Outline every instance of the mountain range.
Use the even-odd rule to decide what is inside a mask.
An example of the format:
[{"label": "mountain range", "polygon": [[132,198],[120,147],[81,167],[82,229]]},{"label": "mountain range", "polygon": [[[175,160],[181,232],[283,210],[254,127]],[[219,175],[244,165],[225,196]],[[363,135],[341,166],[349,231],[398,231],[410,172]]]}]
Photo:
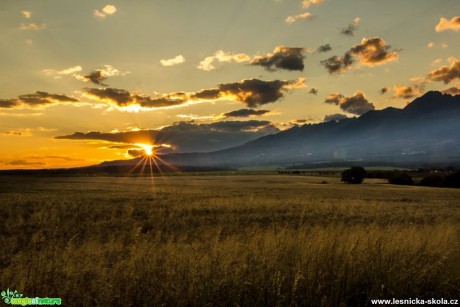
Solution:
[{"label": "mountain range", "polygon": [[[460,95],[454,96],[432,91],[416,99],[401,109],[391,107],[381,110],[372,110],[359,117],[293,127],[275,134],[268,135],[235,147],[207,153],[173,153],[159,156],[164,163],[182,167],[231,167],[279,165],[284,166],[294,165],[308,167],[323,165],[351,164],[372,165],[401,165],[412,166],[428,164],[460,164]],[[106,162],[98,165],[102,167],[129,165],[136,165],[142,157],[137,159]]]}]

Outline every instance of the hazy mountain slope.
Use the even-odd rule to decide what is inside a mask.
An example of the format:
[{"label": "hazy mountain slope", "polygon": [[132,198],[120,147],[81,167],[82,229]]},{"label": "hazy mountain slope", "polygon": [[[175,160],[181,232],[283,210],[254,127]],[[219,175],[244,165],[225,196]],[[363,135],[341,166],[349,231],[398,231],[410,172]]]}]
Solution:
[{"label": "hazy mountain slope", "polygon": [[460,96],[444,95],[438,92],[428,92],[402,109],[390,108],[379,110],[370,111],[359,117],[342,120],[338,122],[334,121],[291,128],[273,135],[268,135],[242,145],[224,150],[208,153],[175,154],[165,155],[163,159],[173,164],[180,165],[213,166],[219,165],[228,166],[300,163],[310,163],[322,161],[343,161],[352,160],[375,161],[396,161],[400,160],[415,161],[443,161],[450,159],[460,159]]}]

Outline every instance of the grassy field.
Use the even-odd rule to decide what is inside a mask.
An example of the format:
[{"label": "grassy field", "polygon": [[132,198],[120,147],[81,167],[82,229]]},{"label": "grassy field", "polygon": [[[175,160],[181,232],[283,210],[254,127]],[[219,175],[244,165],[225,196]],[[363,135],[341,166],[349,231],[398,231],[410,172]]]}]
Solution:
[{"label": "grassy field", "polygon": [[287,305],[310,306],[366,306],[375,298],[460,298],[460,190],[393,186],[378,180],[368,180],[362,185],[348,185],[340,183],[338,178],[275,175],[235,176],[180,176],[145,178],[42,178],[0,177],[0,290],[16,289],[28,297],[61,297],[64,305],[87,306],[280,306]]}]

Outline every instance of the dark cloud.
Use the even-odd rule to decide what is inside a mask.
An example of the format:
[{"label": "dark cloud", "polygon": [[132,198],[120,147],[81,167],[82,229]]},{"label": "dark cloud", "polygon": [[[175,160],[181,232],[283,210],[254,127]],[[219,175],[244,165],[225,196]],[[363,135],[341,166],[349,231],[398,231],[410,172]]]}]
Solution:
[{"label": "dark cloud", "polygon": [[17,99],[0,99],[0,108],[13,108],[19,105],[20,103],[21,102]]},{"label": "dark cloud", "polygon": [[326,115],[324,118],[324,122],[334,121],[338,121],[349,118],[346,115],[342,114],[329,114],[331,115]]},{"label": "dark cloud", "polygon": [[141,96],[136,94],[132,94],[126,90],[113,88],[105,88],[101,89],[97,88],[87,88],[86,92],[92,96],[102,100],[107,100],[121,107],[129,106],[130,105],[136,104],[142,107],[149,108],[155,108],[173,106],[182,104],[187,101],[187,95],[183,93],[176,93],[162,96],[158,98],[154,98],[146,96]]},{"label": "dark cloud", "polygon": [[264,56],[255,57],[250,63],[253,65],[259,65],[263,67],[269,71],[276,71],[277,69],[281,69],[293,71],[297,70],[302,72],[304,68],[305,48],[289,47],[279,46],[275,48],[275,49],[273,54],[269,54]]},{"label": "dark cloud", "polygon": [[284,96],[284,92],[292,88],[299,88],[303,86],[303,82],[302,78],[297,81],[282,81],[278,80],[268,81],[264,81],[256,79],[247,79],[240,82],[221,84],[215,89],[199,91],[191,96],[191,100],[204,99],[233,98],[232,99],[243,103],[252,108],[269,103],[277,101]]},{"label": "dark cloud", "polygon": [[360,63],[365,65],[372,66],[379,65],[387,62],[396,60],[398,57],[398,53],[395,51],[390,51],[391,46],[386,44],[384,40],[378,37],[375,37],[367,39],[366,38],[362,39],[361,43],[357,45],[350,49],[351,53],[359,58]]},{"label": "dark cloud", "polygon": [[14,160],[7,163],[6,163],[7,165],[18,166],[38,166],[45,165],[44,163],[40,162],[34,162],[23,160]]},{"label": "dark cloud", "polygon": [[25,105],[33,107],[50,105],[60,103],[70,103],[77,102],[80,100],[61,94],[51,94],[46,92],[40,91],[36,92],[32,94],[19,95],[17,99],[0,99],[0,108],[11,108],[20,107]]},{"label": "dark cloud", "polygon": [[78,102],[78,100],[74,98],[65,95],[59,94],[51,94],[46,92],[38,91],[36,93],[32,94],[21,95],[18,97],[21,102],[28,105],[33,106],[45,105],[50,104],[64,102]]},{"label": "dark cloud", "polygon": [[134,96],[135,100],[141,107],[150,108],[168,107],[173,106],[180,105],[186,102],[187,102],[187,98],[186,94],[182,93],[175,93],[171,95],[166,95],[162,97],[158,98],[154,98],[136,95]]},{"label": "dark cloud", "polygon": [[371,110],[375,109],[374,105],[368,101],[363,92],[357,91],[353,96],[349,97],[337,93],[329,94],[326,99],[324,103],[329,103],[337,105],[343,110],[347,112],[352,114],[361,115]]},{"label": "dark cloud", "polygon": [[107,79],[107,78],[101,70],[97,70],[92,72],[88,75],[85,75],[84,78],[85,80],[93,82],[93,83],[98,85],[107,86],[107,85],[101,82]]},{"label": "dark cloud", "polygon": [[340,101],[345,97],[341,94],[337,93],[332,93],[327,96],[324,102],[327,103],[338,105],[339,105]]},{"label": "dark cloud", "polygon": [[128,91],[120,89],[112,88],[106,88],[102,89],[96,88],[86,88],[85,91],[89,94],[98,98],[102,100],[108,100],[120,106],[126,106],[132,103],[133,100],[131,95]]},{"label": "dark cloud", "polygon": [[382,88],[381,88],[379,92],[381,93],[379,94],[383,94],[382,95],[387,93],[389,90],[389,88],[388,87],[384,87]]},{"label": "dark cloud", "polygon": [[[172,146],[176,152],[204,152],[218,150],[242,144],[249,141],[265,135],[279,132],[278,128],[268,121],[248,120],[250,121],[225,121],[206,124],[199,124],[192,121],[188,122],[177,122],[172,125],[156,130],[147,130],[120,132],[114,133],[92,132],[85,133],[77,132],[71,135],[61,136],[55,137],[59,139],[88,140],[97,140],[121,143],[113,146],[120,146],[139,143],[146,144],[167,144]],[[132,150],[139,149],[132,146]]]},{"label": "dark cloud", "polygon": [[317,95],[318,94],[318,90],[314,88],[312,88],[311,90],[310,88],[309,94]]},{"label": "dark cloud", "polygon": [[441,81],[447,84],[456,79],[460,79],[460,61],[453,57],[451,57],[450,59],[449,57],[450,66],[443,66],[430,72],[426,77],[428,80],[433,81]]},{"label": "dark cloud", "polygon": [[352,55],[348,52],[341,57],[339,56],[333,56],[327,59],[320,62],[328,71],[330,74],[335,73],[339,74],[348,69],[354,62]]},{"label": "dark cloud", "polygon": [[357,91],[353,96],[349,97],[345,97],[340,100],[339,105],[341,109],[349,113],[355,114],[357,115],[361,115],[371,110],[372,110],[376,109],[374,105],[368,101],[363,92],[359,91]]},{"label": "dark cloud", "polygon": [[130,155],[130,156],[135,158],[145,156],[145,150],[141,149],[131,149],[127,151],[128,155]]},{"label": "dark cloud", "polygon": [[457,86],[452,87],[442,91],[443,94],[448,94],[452,96],[455,96],[460,95],[460,84],[457,84]]},{"label": "dark cloud", "polygon": [[354,36],[354,32],[357,30],[357,26],[358,26],[360,22],[360,18],[355,18],[353,22],[346,27],[347,28],[342,29],[341,34],[350,36]]},{"label": "dark cloud", "polygon": [[245,109],[239,109],[241,110],[237,110],[229,112],[223,114],[224,117],[241,117],[260,116],[270,112],[269,110],[263,110]]},{"label": "dark cloud", "polygon": [[318,47],[317,51],[318,53],[322,53],[327,52],[332,50],[332,46],[331,48],[330,44],[326,44],[324,45],[320,45],[322,46]]},{"label": "dark cloud", "polygon": [[307,119],[301,119],[293,120],[289,121],[289,125],[291,126],[296,125],[294,126],[304,125],[310,121],[311,121],[315,120],[311,118]]},{"label": "dark cloud", "polygon": [[341,34],[349,36],[354,36],[354,32],[356,31],[357,27],[353,24],[349,24],[347,27],[341,30]]},{"label": "dark cloud", "polygon": [[374,66],[397,60],[398,59],[398,55],[397,51],[390,51],[391,46],[386,45],[385,41],[377,37],[367,39],[367,38],[362,39],[361,43],[353,47],[342,56],[334,56],[322,61],[321,64],[327,69],[330,74],[335,73],[339,74],[347,70],[355,61],[356,57],[361,65]]},{"label": "dark cloud", "polygon": [[137,105],[147,108],[154,108],[175,106],[195,101],[204,100],[208,100],[227,99],[241,102],[252,108],[276,101],[283,97],[285,92],[291,89],[303,87],[304,80],[302,79],[287,81],[276,80],[270,81],[264,81],[256,79],[247,79],[240,82],[221,84],[216,88],[203,90],[193,93],[178,92],[164,95],[158,98],[138,95],[134,94],[122,89],[108,88],[101,89],[97,88],[87,88],[86,92],[97,99],[110,102],[122,107],[133,105]]}]

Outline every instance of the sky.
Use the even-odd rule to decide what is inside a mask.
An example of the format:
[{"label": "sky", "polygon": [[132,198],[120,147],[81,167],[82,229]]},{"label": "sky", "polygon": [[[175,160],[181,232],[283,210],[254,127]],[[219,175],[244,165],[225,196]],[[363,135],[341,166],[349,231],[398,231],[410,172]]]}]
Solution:
[{"label": "sky", "polygon": [[104,161],[135,158],[152,148],[156,153],[213,151],[233,146],[298,125],[317,123],[362,115],[366,112],[391,107],[402,108],[415,98],[430,90],[437,90],[453,95],[460,93],[460,1],[456,0],[233,0],[161,1],[157,0],[117,1],[81,0],[1,0],[0,8],[0,169],[60,168],[99,164]]}]

